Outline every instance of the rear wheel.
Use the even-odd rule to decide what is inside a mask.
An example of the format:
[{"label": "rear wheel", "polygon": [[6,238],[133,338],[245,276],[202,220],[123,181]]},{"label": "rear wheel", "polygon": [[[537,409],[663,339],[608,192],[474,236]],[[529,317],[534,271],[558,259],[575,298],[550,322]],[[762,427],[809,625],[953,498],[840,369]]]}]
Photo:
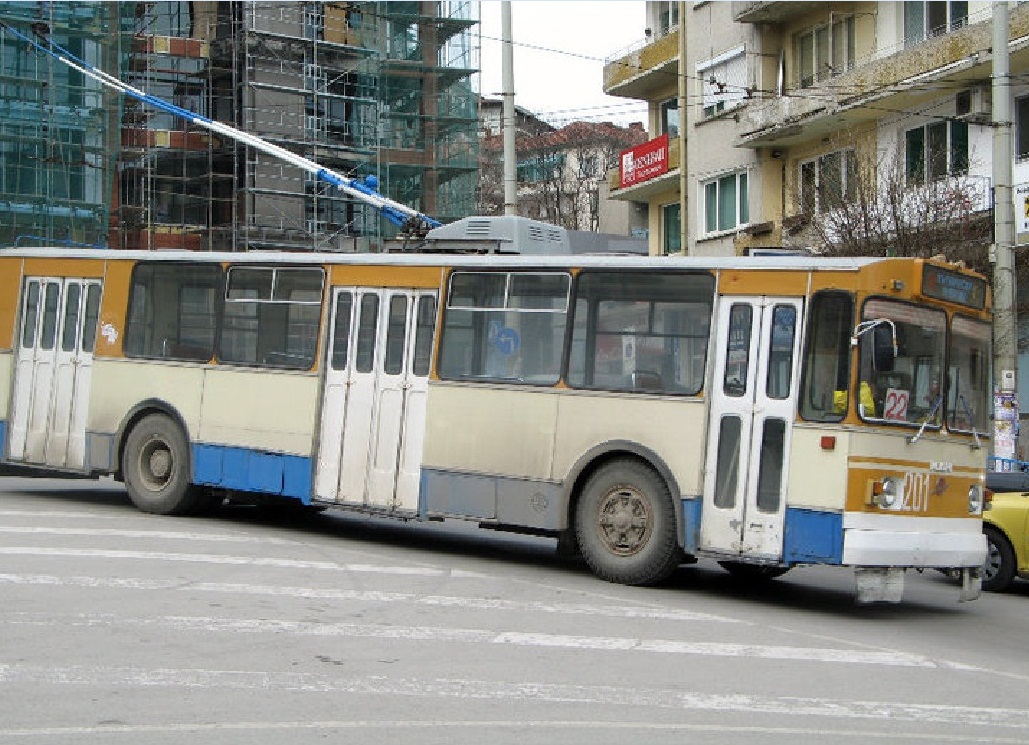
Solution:
[{"label": "rear wheel", "polygon": [[1014,578],[1016,571],[1014,551],[1004,534],[992,526],[987,525],[982,528],[987,539],[987,556],[982,572],[982,589],[988,591],[1002,591],[1010,585]]},{"label": "rear wheel", "polygon": [[127,490],[133,502],[141,511],[163,515],[185,514],[202,504],[202,492],[190,484],[190,464],[188,442],[181,428],[168,416],[161,414],[151,414],[140,420],[132,429],[126,441],[122,463],[122,469]]},{"label": "rear wheel", "polygon": [[608,581],[632,585],[651,585],[666,579],[684,558],[676,540],[675,512],[667,485],[652,469],[640,462],[626,459],[614,461],[598,469],[587,481],[576,507],[575,522],[576,538],[583,557],[595,574]]}]

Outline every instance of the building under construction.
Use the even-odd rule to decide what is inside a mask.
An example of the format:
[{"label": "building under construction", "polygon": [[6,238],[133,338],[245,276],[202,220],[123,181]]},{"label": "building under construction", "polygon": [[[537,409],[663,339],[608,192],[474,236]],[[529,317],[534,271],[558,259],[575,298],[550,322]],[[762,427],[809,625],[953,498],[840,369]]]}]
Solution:
[{"label": "building under construction", "polygon": [[[478,159],[475,74],[478,63],[477,2],[48,2],[34,3],[2,2],[1,20],[24,31],[36,30],[89,63],[158,98],[261,137],[349,177],[375,176],[383,193],[446,223],[474,212]],[[0,47],[0,244],[65,241],[131,249],[180,248],[199,250],[376,250],[392,228],[376,211],[292,165],[109,90],[3,32]]]}]

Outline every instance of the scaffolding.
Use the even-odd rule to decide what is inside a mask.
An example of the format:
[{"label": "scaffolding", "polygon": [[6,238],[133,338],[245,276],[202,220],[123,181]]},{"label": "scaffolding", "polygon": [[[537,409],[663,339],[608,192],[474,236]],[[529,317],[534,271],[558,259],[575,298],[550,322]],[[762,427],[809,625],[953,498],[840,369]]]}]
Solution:
[{"label": "scaffolding", "polygon": [[[348,176],[376,176],[385,195],[447,222],[473,213],[478,162],[475,81],[478,55],[474,33],[476,2],[213,2],[35,3],[51,10],[55,39],[64,46],[69,36],[55,33],[73,9],[87,9],[94,14],[92,44],[101,44],[118,11],[119,43],[91,61],[145,92],[261,137]],[[394,231],[375,210],[293,166],[133,101],[119,101],[113,114],[108,100],[98,100],[103,137],[96,157],[104,157],[109,181],[95,189],[96,226],[108,224],[111,247],[136,249],[377,251]],[[22,132],[26,146],[52,147],[58,128]],[[30,227],[53,240],[62,236],[39,221]],[[19,67],[26,80],[20,86],[40,85],[33,72]],[[21,97],[14,89],[0,103],[9,106]],[[67,24],[85,39],[87,24]],[[21,61],[44,65],[20,48]],[[55,180],[69,169],[54,163]],[[51,193],[39,197],[53,208]]]},{"label": "scaffolding", "polygon": [[[52,243],[107,245],[122,103],[120,97],[59,62],[38,53],[6,33],[0,36],[0,245]],[[48,30],[59,44],[99,67],[119,73],[126,72],[131,25],[131,8],[117,3],[42,3],[2,2],[0,14],[8,23]]]}]

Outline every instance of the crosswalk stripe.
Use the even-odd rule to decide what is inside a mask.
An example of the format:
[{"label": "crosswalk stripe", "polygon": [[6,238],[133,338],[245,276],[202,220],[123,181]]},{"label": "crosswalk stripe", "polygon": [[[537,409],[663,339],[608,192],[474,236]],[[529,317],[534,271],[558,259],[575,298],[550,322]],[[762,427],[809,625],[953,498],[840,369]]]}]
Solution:
[{"label": "crosswalk stripe", "polygon": [[[439,678],[433,679],[403,678],[392,679],[381,676],[333,678],[307,673],[194,669],[155,669],[135,667],[47,667],[16,664],[0,666],[0,684],[32,684],[110,686],[152,686],[330,693],[503,701],[528,701],[565,704],[596,704],[685,711],[739,712],[804,718],[811,717],[846,720],[872,720],[975,727],[1029,731],[1029,710],[940,704],[909,704],[887,701],[854,701],[813,697],[775,697],[740,694],[717,694],[673,689]],[[899,731],[890,731],[890,737],[904,737]],[[937,741],[947,740],[946,735],[934,734]],[[16,732],[0,729],[0,735]]]},{"label": "crosswalk stripe", "polygon": [[624,651],[734,658],[760,659],[980,671],[978,667],[901,652],[857,649],[817,648],[618,637],[595,637],[464,628],[447,628],[423,626],[386,626],[371,624],[327,623],[269,619],[235,619],[183,616],[130,617],[108,614],[59,614],[7,613],[0,616],[0,625],[23,625],[73,627],[145,627],[182,632],[283,634],[303,636],[365,638],[569,649],[600,651]]},{"label": "crosswalk stripe", "polygon": [[640,606],[623,606],[565,603],[526,602],[492,598],[481,598],[378,591],[348,590],[344,589],[201,582],[184,584],[181,580],[161,580],[118,577],[73,576],[69,577],[52,575],[0,573],[0,584],[61,586],[152,591],[156,590],[277,596],[391,603],[409,603],[417,605],[482,610],[512,611],[659,620],[716,622],[720,624],[746,623],[737,619],[683,610],[651,608]]}]

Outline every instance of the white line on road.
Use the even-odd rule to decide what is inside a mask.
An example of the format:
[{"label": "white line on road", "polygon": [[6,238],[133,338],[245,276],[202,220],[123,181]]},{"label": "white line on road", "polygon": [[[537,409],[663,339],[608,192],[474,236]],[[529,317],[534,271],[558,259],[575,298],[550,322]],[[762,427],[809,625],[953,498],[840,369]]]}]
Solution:
[{"label": "white line on road", "polygon": [[57,556],[81,558],[104,558],[149,560],[165,562],[179,562],[255,566],[294,569],[401,575],[469,577],[482,577],[486,575],[447,568],[383,566],[364,564],[341,564],[334,562],[210,554],[191,554],[126,550],[51,548],[14,546],[10,547],[0,547],[0,555],[42,556]]},{"label": "white line on road", "polygon": [[370,624],[326,623],[269,619],[233,619],[181,616],[132,617],[103,614],[8,613],[0,617],[0,625],[20,625],[72,627],[146,627],[181,632],[287,634],[302,636],[368,638],[434,642],[500,645],[604,651],[624,651],[734,658],[763,659],[976,671],[981,669],[960,663],[895,652],[704,642],[618,637],[592,637],[462,628],[446,628],[422,626],[386,626]]},{"label": "white line on road", "polygon": [[176,591],[293,597],[297,598],[396,603],[409,603],[417,605],[482,610],[512,611],[641,619],[685,621],[708,621],[722,624],[743,622],[731,618],[682,610],[669,610],[639,606],[624,606],[565,603],[524,602],[493,598],[480,598],[377,591],[365,591],[327,588],[257,585],[234,583],[217,583],[86,576],[63,577],[53,575],[0,573],[0,584],[17,585],[33,585],[152,591]]},{"label": "white line on road", "polygon": [[0,526],[0,534],[42,534],[46,535],[133,538],[142,538],[158,540],[223,542],[288,545],[294,546],[298,545],[298,541],[271,537],[259,537],[241,534],[171,531],[115,529],[105,528],[65,528],[26,526]]},{"label": "white line on road", "polygon": [[[455,679],[390,679],[380,676],[333,678],[304,673],[194,669],[152,669],[128,667],[48,667],[0,664],[0,684],[178,687],[202,689],[275,691],[409,697],[599,705],[691,711],[737,712],[807,718],[813,716],[835,719],[869,720],[1029,730],[1029,710],[940,704],[909,704],[886,701],[855,701],[808,697],[770,697],[739,694],[724,695],[668,689]],[[0,730],[0,735],[41,730]],[[890,732],[891,737],[904,737],[900,732]]]}]

